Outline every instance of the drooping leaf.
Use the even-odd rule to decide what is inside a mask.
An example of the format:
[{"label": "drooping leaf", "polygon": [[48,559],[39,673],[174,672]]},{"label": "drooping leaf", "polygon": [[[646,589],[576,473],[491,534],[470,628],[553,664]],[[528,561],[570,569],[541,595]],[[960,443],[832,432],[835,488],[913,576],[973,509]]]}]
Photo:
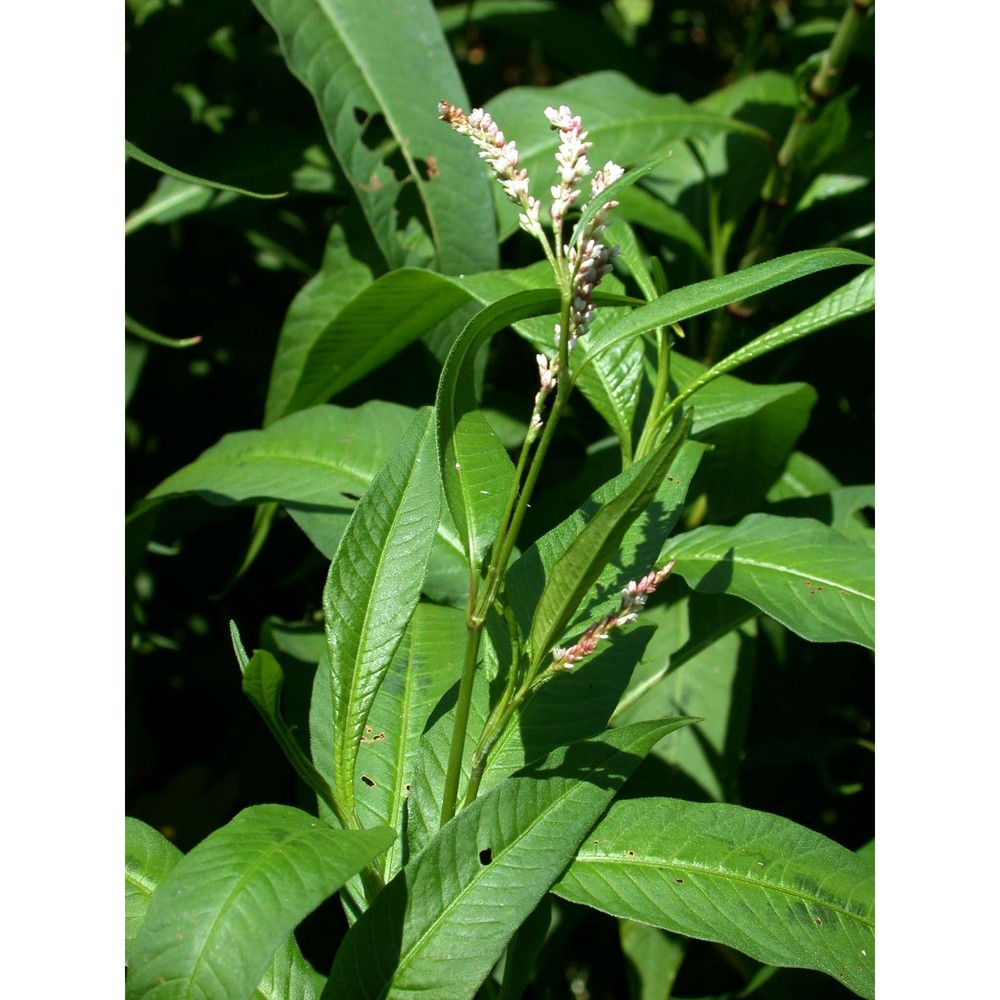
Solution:
[{"label": "drooping leaf", "polygon": [[436,106],[441,99],[467,104],[463,85],[431,4],[425,0],[370,0],[361,6],[351,0],[255,0],[255,4],[277,33],[288,67],[315,99],[329,142],[359,201],[390,270],[409,265],[427,266],[436,258],[442,271],[453,274],[480,271],[496,265],[495,231],[486,178],[471,144],[438,120]]},{"label": "drooping leaf", "polygon": [[372,703],[418,600],[440,513],[440,489],[434,456],[434,425],[430,410],[420,411],[356,508],[331,564],[323,596],[323,603],[331,684],[333,731],[333,782],[336,799],[347,814],[353,813],[355,764]]},{"label": "drooping leaf", "polygon": [[212,189],[232,192],[253,198],[262,199],[272,199],[284,197],[288,192],[268,193],[259,193],[224,183],[203,178],[186,173],[159,160],[144,151],[126,139],[125,144],[126,155],[164,174],[185,182]]},{"label": "drooping leaf", "polygon": [[303,918],[392,842],[393,832],[383,828],[359,831],[333,830],[314,817],[288,806],[268,805],[247,808],[178,861],[157,888],[131,951],[126,993],[129,1000],[169,1000],[199,996],[251,997],[278,948]]},{"label": "drooping leaf", "polygon": [[[577,386],[618,437],[627,463],[632,457],[632,425],[642,374],[642,345],[636,340],[620,346],[588,362],[590,341],[626,313],[624,309],[609,304],[622,290],[622,285],[611,275],[601,282],[600,290],[594,297],[597,309],[587,336],[579,340],[573,353],[571,370],[581,369]],[[462,285],[481,301],[491,303],[525,289],[552,289],[554,280],[548,263],[543,261],[535,265],[512,271],[488,272],[462,279]],[[552,317],[523,318],[512,324],[515,330],[530,343],[536,351],[552,357],[555,349]],[[622,295],[621,301],[631,301]],[[630,300],[636,305],[642,300]]]},{"label": "drooping leaf", "polygon": [[493,334],[518,320],[558,311],[559,301],[556,291],[534,290],[517,293],[487,306],[469,322],[450,352],[441,373],[436,402],[438,452],[446,499],[460,536],[473,577],[477,577],[485,551],[495,538],[513,478],[514,467],[487,420],[478,409],[473,387],[473,363],[479,350]]},{"label": "drooping leaf", "polygon": [[544,761],[528,767],[476,801],[443,827],[436,838],[395,877],[348,933],[338,951],[324,995],[327,1000],[347,996],[361,1000],[419,995],[425,1000],[461,1000],[472,997],[512,935],[533,910],[574,853],[576,847],[628,775],[657,741],[691,720],[670,720],[607,732],[598,738],[559,749]]},{"label": "drooping leaf", "polygon": [[676,559],[674,573],[684,578],[697,592],[726,593],[744,598],[797,634],[816,642],[848,641],[874,649],[874,552],[866,543],[851,541],[830,527],[810,518],[789,518],[757,513],[746,516],[734,527],[708,526],[673,537],[664,549],[664,556]]},{"label": "drooping leaf", "polygon": [[604,911],[692,937],[721,942],[767,964],[815,969],[829,974],[865,998],[874,998],[874,868],[833,841],[781,817],[728,804],[683,802],[674,798],[647,798],[619,800],[587,836],[569,869],[553,889],[557,895]]}]

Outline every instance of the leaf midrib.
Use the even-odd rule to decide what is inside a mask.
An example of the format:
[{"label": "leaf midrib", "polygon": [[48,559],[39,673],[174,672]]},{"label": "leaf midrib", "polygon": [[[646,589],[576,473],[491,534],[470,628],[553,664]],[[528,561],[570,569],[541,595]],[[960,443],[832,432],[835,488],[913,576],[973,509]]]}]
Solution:
[{"label": "leaf midrib", "polygon": [[660,872],[666,870],[705,875],[719,880],[742,883],[759,892],[770,892],[791,897],[823,907],[862,924],[874,933],[874,920],[848,910],[840,905],[796,889],[768,882],[758,881],[733,871],[721,870],[702,864],[645,856],[613,857],[580,851],[572,864],[616,867],[623,866],[642,869],[653,868]]}]

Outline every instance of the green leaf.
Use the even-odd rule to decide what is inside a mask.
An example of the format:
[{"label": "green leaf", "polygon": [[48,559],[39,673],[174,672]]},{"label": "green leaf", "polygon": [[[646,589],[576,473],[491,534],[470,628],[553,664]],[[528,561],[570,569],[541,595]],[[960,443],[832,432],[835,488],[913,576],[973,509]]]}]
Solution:
[{"label": "green leaf", "polygon": [[814,969],[830,974],[863,997],[874,998],[874,870],[869,864],[829,839],[780,817],[727,804],[686,802],[666,797],[617,801],[586,838],[571,866],[553,890],[558,896],[623,917],[696,938],[721,942],[767,964]]},{"label": "green leaf", "polygon": [[[618,344],[662,326],[668,326],[719,307],[754,296],[798,278],[834,267],[872,263],[870,257],[850,250],[827,248],[795,252],[736,272],[676,289],[637,309],[609,329],[590,345],[593,354],[598,354]],[[857,279],[794,319],[746,345],[709,370],[713,377],[842,318],[868,309],[868,288]]]},{"label": "green leaf", "polygon": [[[435,257],[444,273],[474,272],[497,266],[495,227],[485,175],[472,144],[437,119],[437,101],[467,102],[463,84],[431,4],[425,0],[370,0],[361,6],[351,0],[254,0],[257,7],[277,33],[288,67],[314,97],[330,144],[355,193],[390,269],[416,264],[426,265]],[[426,230],[421,232],[419,218],[425,219]]]},{"label": "green leaf", "polygon": [[457,283],[430,271],[407,268],[391,272],[366,287],[320,330],[309,346],[292,393],[285,406],[286,412],[302,409],[325,401],[384,363],[452,313],[468,300],[468,295]]},{"label": "green leaf", "polygon": [[736,797],[738,770],[743,759],[756,655],[755,625],[746,623],[757,615],[753,608],[744,601],[724,595],[689,594],[672,604],[654,606],[643,613],[642,622],[658,626],[612,718],[617,725],[681,714],[701,717],[704,721],[654,750],[653,755],[669,767],[659,791],[695,799],[727,800]]},{"label": "green leaf", "polygon": [[460,675],[465,643],[465,614],[461,610],[421,603],[417,607],[374,700],[358,754],[355,796],[357,812],[363,826],[386,825],[396,830],[401,835],[378,864],[386,882],[393,877],[405,861],[405,807],[414,777],[420,736],[435,705]]},{"label": "green leaf", "polygon": [[[803,383],[757,386],[731,376],[722,376],[702,387],[691,399],[694,411],[693,435],[711,446],[704,459],[693,487],[693,495],[704,494],[708,503],[704,515],[710,522],[728,520],[758,508],[768,489],[780,475],[795,444],[806,427],[816,398],[815,389]],[[704,366],[676,353],[671,360],[671,374],[680,385],[690,384],[705,371]]]},{"label": "green leaf", "polygon": [[318,338],[327,330],[332,320],[373,281],[369,267],[351,255],[342,226],[334,225],[330,230],[320,271],[300,290],[291,303],[282,326],[270,376],[265,412],[265,426],[286,415]]},{"label": "green leaf", "polygon": [[690,432],[691,418],[689,414],[673,428],[662,445],[642,463],[638,472],[622,493],[602,507],[588,522],[578,536],[569,543],[549,572],[532,621],[529,640],[532,669],[549,656],[588,591],[617,552],[628,527],[650,504]]},{"label": "green leaf", "polygon": [[[740,133],[750,136],[764,147],[771,143],[770,137],[757,127],[686,102],[676,95],[657,95],[638,86],[621,73],[597,72],[572,79],[556,86],[511,88],[485,105],[507,137],[516,140],[520,154],[519,166],[526,169],[533,182],[533,195],[543,202],[542,216],[546,217],[549,184],[554,183],[556,172],[555,155],[560,138],[549,126],[543,110],[548,106],[568,105],[575,115],[579,115],[593,145],[591,163],[604,163],[609,157],[625,167],[647,163],[652,155],[674,151],[684,140]],[[502,238],[517,228],[517,208],[503,202],[495,194]]]},{"label": "green leaf", "polygon": [[[607,305],[624,288],[612,275],[602,281],[601,290],[593,296],[596,303],[604,306],[597,310],[588,335],[577,343],[572,359],[572,372],[580,372],[577,386],[618,437],[626,461],[632,461],[632,424],[642,376],[642,346],[636,342],[624,344],[587,364],[591,339],[623,315],[624,311]],[[463,279],[462,285],[481,301],[491,303],[525,289],[553,289],[553,276],[547,260],[534,265],[513,271],[488,272]],[[551,355],[554,348],[553,322],[551,317],[524,318],[512,324],[514,328],[536,351]],[[639,305],[642,300],[630,300]]]},{"label": "green leaf", "polygon": [[434,427],[430,410],[421,410],[357,506],[330,567],[323,595],[323,603],[331,684],[333,731],[333,781],[335,797],[346,815],[353,814],[355,765],[372,703],[419,598],[423,578],[440,515],[440,489],[434,458]]},{"label": "green leaf", "polygon": [[196,176],[186,173],[168,165],[145,152],[126,139],[125,144],[126,157],[130,157],[167,175],[179,180],[212,189],[232,192],[252,198],[263,199],[274,199],[284,197],[288,192],[268,193],[260,193]]},{"label": "green leaf", "polygon": [[353,409],[324,405],[288,416],[265,429],[229,433],[190,464],[167,478],[148,495],[151,500],[193,494],[219,505],[276,501],[288,507],[317,508],[352,511],[358,498],[369,487],[371,480],[411,423],[415,410],[375,399]]},{"label": "green leaf", "polygon": [[163,178],[143,205],[131,212],[125,220],[125,236],[131,235],[150,223],[166,224],[208,207],[218,208],[238,199],[236,192],[217,193],[203,185],[179,181],[168,176]]},{"label": "green leaf", "polygon": [[300,810],[278,804],[249,807],[179,860],[158,886],[132,949],[126,994],[129,999],[168,1000],[201,996],[250,997],[266,971],[271,958],[296,926],[310,912],[392,842],[393,832],[383,828],[361,831],[334,830]]},{"label": "green leaf", "polygon": [[627,970],[630,987],[630,996],[636,1000],[671,1000],[673,985],[685,956],[685,940],[655,927],[629,920],[621,920],[619,924],[619,933],[622,950],[628,962]]},{"label": "green leaf", "polygon": [[[180,850],[158,832],[139,820],[126,817],[126,954],[140,927],[152,896],[158,886],[183,856]],[[284,944],[280,946],[254,993],[259,1000],[314,1000],[325,983],[325,978],[316,973],[302,955],[293,935],[289,935]]]},{"label": "green leaf", "polygon": [[126,816],[125,835],[125,935],[126,955],[144,919],[151,898],[157,887],[183,856],[181,851],[160,833],[142,821]]},{"label": "green leaf", "polygon": [[579,235],[609,201],[616,200],[624,192],[636,184],[639,180],[664,163],[669,159],[669,154],[645,161],[642,165],[630,170],[613,183],[607,186],[596,199],[589,201],[577,220],[568,243],[574,246]]},{"label": "green leaf", "polygon": [[[284,506],[314,544],[328,558],[332,558],[346,527],[348,516],[413,419],[414,409],[374,399],[352,410],[330,405],[310,408],[277,421],[266,429],[228,434],[199,457],[161,483],[137,509],[138,514],[152,501],[193,494],[215,504],[278,502]],[[446,519],[440,525],[434,551],[435,598],[448,600],[455,590],[455,579],[467,581],[466,561],[453,525]]]},{"label": "green leaf", "polygon": [[[586,628],[613,609],[620,599],[620,591],[630,578],[635,579],[660,565],[658,560],[666,539],[680,518],[690,484],[704,452],[704,446],[688,441],[682,448],[660,483],[654,497],[628,527],[613,558],[598,576],[569,622],[567,633]],[[644,467],[638,463],[599,488],[572,514],[536,541],[508,570],[505,587],[506,595],[523,631],[528,633],[540,598],[555,565],[597,512],[618,499],[631,485]]]},{"label": "green leaf", "polygon": [[767,494],[769,505],[766,512],[782,516],[811,517],[821,521],[848,537],[873,547],[875,531],[861,511],[865,508],[875,508],[875,490],[873,485],[844,486],[818,461],[800,452],[794,452],[789,458],[786,468]]},{"label": "green leaf", "polygon": [[534,909],[575,852],[576,847],[629,774],[660,738],[691,721],[678,719],[611,731],[598,738],[559,749],[543,762],[528,767],[476,801],[443,827],[437,837],[390,882],[345,938],[337,954],[323,997],[363,1000],[419,994],[425,1000],[461,1000],[472,997],[513,934]]},{"label": "green leaf", "polygon": [[750,514],[733,527],[707,526],[672,538],[663,553],[676,560],[674,573],[683,577],[696,592],[732,594],[744,598],[800,636],[818,642],[848,641],[874,649],[874,552],[865,544],[850,540],[828,526],[808,518],[787,518],[764,514]]},{"label": "green leaf", "polygon": [[[671,402],[677,406],[713,380],[739,366],[812,333],[846,319],[863,314],[874,308],[874,268],[870,267],[848,283],[791,319],[740,348],[687,384]],[[784,275],[768,287],[802,276],[805,267],[817,270],[846,263],[865,262],[871,259],[854,251],[829,249],[795,253],[739,271],[720,279],[713,279],[668,294],[645,309],[660,305],[671,296],[702,289],[697,296],[702,298],[715,282],[724,283],[778,264],[758,281],[754,279],[753,285],[761,284],[766,276],[769,282],[778,274]],[[850,254],[855,260],[823,258],[812,258],[814,254]],[[619,338],[621,331],[612,331],[608,338]],[[752,291],[727,301],[758,294]],[[641,309],[632,314],[626,324],[645,310]],[[689,312],[684,318],[697,313]]]},{"label": "green leaf", "polygon": [[514,467],[487,420],[478,409],[474,393],[473,366],[477,352],[494,333],[518,320],[559,311],[558,293],[553,290],[527,290],[507,297],[486,307],[469,322],[449,353],[440,377],[436,403],[438,452],[447,503],[458,530],[472,575],[476,577],[487,547],[494,541],[513,479]]},{"label": "green leaf", "polygon": [[543,946],[552,921],[551,898],[547,894],[515,932],[504,954],[502,978],[497,1000],[521,1000],[531,979],[536,961]]},{"label": "green leaf", "polygon": [[[237,655],[243,670],[243,691],[261,715],[286,757],[302,779],[328,806],[333,807],[335,796],[328,782],[313,765],[299,745],[281,713],[281,691],[284,679],[281,668],[274,656],[264,650],[256,650],[244,669],[243,664],[244,652],[241,657],[239,649]],[[234,645],[239,642],[238,635],[234,635]]]}]

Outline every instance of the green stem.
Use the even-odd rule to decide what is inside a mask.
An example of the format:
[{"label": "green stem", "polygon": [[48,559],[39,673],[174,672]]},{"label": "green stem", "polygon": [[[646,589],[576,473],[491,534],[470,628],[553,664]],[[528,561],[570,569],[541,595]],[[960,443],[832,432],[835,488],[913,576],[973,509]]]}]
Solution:
[{"label": "green stem", "polygon": [[441,825],[447,823],[455,814],[467,730],[481,634],[481,626],[469,622],[463,667],[455,712],[454,725],[442,802]]}]

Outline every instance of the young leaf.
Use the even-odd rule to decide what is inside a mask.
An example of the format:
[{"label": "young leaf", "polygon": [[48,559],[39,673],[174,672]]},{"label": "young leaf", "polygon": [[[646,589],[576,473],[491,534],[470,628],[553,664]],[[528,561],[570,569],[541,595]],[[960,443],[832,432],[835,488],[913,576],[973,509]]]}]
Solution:
[{"label": "young leaf", "polygon": [[644,462],[633,480],[620,495],[602,507],[574,540],[570,542],[549,573],[532,622],[529,641],[533,666],[541,663],[558,641],[587,592],[616,553],[628,528],[650,503],[688,436],[691,426],[691,415],[687,414],[672,430],[662,445]]},{"label": "young leaf", "polygon": [[[328,806],[333,807],[335,796],[328,782],[317,770],[297,742],[290,728],[282,717],[280,700],[283,681],[283,673],[276,659],[267,650],[256,650],[243,670],[243,691],[258,711],[287,758],[302,779]],[[242,658],[238,650],[237,655],[242,667]],[[234,637],[234,642],[238,642],[238,637]]]},{"label": "young leaf", "polygon": [[803,638],[819,642],[849,641],[874,649],[874,552],[863,542],[851,541],[833,529],[811,518],[789,518],[757,513],[749,515],[733,527],[707,526],[672,538],[664,549],[664,557],[675,558],[674,574],[681,576],[698,592],[727,593],[744,598]]},{"label": "young leaf", "polygon": [[529,766],[480,798],[444,826],[435,839],[392,880],[346,936],[335,959],[323,998],[371,1000],[420,994],[422,1000],[462,1000],[473,996],[517,928],[529,916],[573,855],[581,839],[634,768],[662,737],[693,720],[675,719],[610,731],[598,738],[558,749],[544,761]]},{"label": "young leaf", "polygon": [[127,1000],[180,1000],[194,996],[250,997],[266,972],[271,957],[305,916],[392,843],[393,832],[384,828],[359,831],[334,830],[300,810],[278,804],[249,807],[179,860],[159,885],[132,948],[126,990]]},{"label": "young leaf", "polygon": [[[441,271],[452,274],[474,272],[496,266],[496,237],[488,184],[471,145],[437,120],[437,101],[467,102],[464,87],[431,4],[425,0],[370,0],[362,5],[350,0],[255,0],[255,4],[277,33],[288,67],[315,98],[330,144],[359,201],[390,269],[427,262],[429,253],[439,260]],[[423,238],[427,248],[413,246],[416,220],[399,204],[406,190],[415,193],[429,229]]]},{"label": "young leaf", "polygon": [[353,814],[355,764],[371,705],[418,600],[440,513],[440,488],[434,457],[434,426],[429,409],[419,413],[358,504],[332,562],[322,596],[330,671],[334,742],[333,757],[334,794],[346,814]]},{"label": "young leaf", "polygon": [[686,802],[668,797],[619,800],[587,836],[569,869],[552,890],[561,897],[614,914],[692,937],[721,942],[767,964],[814,969],[830,974],[863,997],[874,998],[874,870],[870,864],[832,841],[784,818],[728,804]]}]

